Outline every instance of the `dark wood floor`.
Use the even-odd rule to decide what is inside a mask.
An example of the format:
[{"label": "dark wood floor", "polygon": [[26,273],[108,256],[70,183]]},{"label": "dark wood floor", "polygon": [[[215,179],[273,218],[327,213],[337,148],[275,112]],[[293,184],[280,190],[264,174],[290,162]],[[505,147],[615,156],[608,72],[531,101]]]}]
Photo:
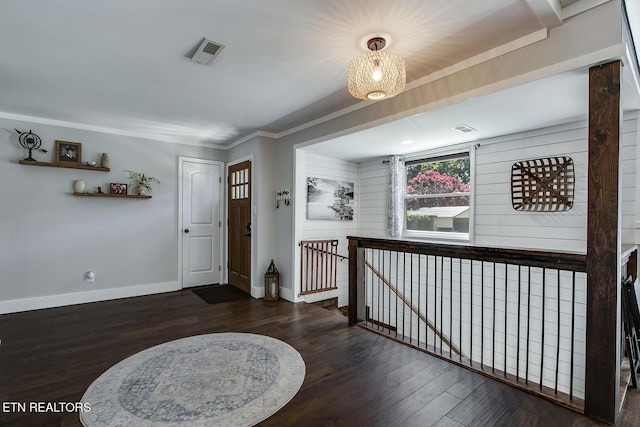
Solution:
[{"label": "dark wood floor", "polygon": [[[207,304],[189,290],[171,293],[0,316],[0,405],[5,402],[77,402],[95,378],[120,360],[151,346],[191,335],[220,332],[244,332],[268,335],[287,342],[300,352],[306,362],[307,374],[300,392],[283,409],[260,425],[267,426],[421,426],[589,426],[602,424],[541,399],[427,355],[357,327],[348,327],[346,318],[338,313],[311,305],[284,302],[270,303],[252,299],[212,305]],[[77,413],[58,414],[7,413],[0,408],[0,426],[80,426]],[[631,389],[618,426],[640,426],[640,392]]]}]

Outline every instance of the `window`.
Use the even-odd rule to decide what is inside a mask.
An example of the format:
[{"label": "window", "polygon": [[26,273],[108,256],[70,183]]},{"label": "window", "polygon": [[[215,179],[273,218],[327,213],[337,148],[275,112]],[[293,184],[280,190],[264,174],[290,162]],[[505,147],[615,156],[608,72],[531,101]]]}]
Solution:
[{"label": "window", "polygon": [[405,217],[404,226],[405,234],[409,235],[465,239],[469,238],[471,187],[471,175],[470,158],[468,153],[462,153],[453,155],[429,158],[405,162],[406,175],[405,188]]}]

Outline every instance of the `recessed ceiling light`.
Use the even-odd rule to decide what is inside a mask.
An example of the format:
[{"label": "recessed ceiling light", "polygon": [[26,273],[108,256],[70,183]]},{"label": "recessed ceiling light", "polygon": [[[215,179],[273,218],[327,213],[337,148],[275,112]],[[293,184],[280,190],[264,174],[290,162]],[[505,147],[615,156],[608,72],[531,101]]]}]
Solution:
[{"label": "recessed ceiling light", "polygon": [[451,128],[452,129],[459,132],[463,133],[467,133],[476,131],[476,129],[470,126],[463,124],[459,125],[458,125]]},{"label": "recessed ceiling light", "polygon": [[404,140],[401,140],[400,143],[404,145],[407,145],[412,144],[416,141],[413,140],[408,139]]}]

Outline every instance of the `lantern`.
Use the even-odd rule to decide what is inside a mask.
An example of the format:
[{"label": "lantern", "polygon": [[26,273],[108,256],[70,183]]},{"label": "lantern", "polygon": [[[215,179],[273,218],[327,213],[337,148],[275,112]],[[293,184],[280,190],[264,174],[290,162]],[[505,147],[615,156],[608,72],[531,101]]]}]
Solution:
[{"label": "lantern", "polygon": [[279,298],[280,275],[272,259],[271,262],[265,274],[264,282],[265,284],[265,292],[264,301],[277,301]]}]

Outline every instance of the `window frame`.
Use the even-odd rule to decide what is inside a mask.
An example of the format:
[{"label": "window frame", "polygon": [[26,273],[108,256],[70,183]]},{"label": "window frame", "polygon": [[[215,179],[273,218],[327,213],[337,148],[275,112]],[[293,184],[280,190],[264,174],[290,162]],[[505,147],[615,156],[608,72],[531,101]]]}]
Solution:
[{"label": "window frame", "polygon": [[[475,150],[472,148],[459,149],[442,153],[423,153],[405,159],[403,171],[403,191],[402,198],[403,202],[402,215],[402,239],[441,242],[446,241],[452,243],[471,244],[473,243],[475,216]],[[446,231],[431,231],[409,230],[406,227],[406,219],[407,215],[406,204],[408,199],[421,198],[441,198],[449,195],[460,196],[462,193],[446,193],[435,195],[427,195],[407,198],[407,166],[437,161],[450,160],[464,157],[469,157],[469,169],[470,187],[469,192],[464,194],[469,196],[469,231],[466,233]]]}]

